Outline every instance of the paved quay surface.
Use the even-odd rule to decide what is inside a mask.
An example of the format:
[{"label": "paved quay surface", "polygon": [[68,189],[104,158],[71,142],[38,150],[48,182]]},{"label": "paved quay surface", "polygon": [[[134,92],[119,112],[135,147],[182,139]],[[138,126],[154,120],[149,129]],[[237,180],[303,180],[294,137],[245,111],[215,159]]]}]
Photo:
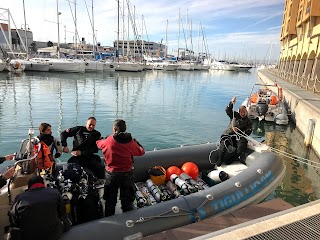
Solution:
[{"label": "paved quay surface", "polygon": [[259,218],[282,211],[287,209],[294,208],[290,204],[280,199],[273,199],[273,200],[244,208],[228,214],[203,220],[203,221],[177,228],[165,231],[142,238],[144,240],[183,240],[190,239],[208,234],[219,230],[224,229]]}]

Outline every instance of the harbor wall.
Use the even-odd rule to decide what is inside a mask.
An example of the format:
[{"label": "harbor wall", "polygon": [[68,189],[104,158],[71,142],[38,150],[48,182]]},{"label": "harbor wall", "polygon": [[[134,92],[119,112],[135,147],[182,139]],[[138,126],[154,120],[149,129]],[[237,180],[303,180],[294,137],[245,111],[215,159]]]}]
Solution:
[{"label": "harbor wall", "polygon": [[314,124],[314,129],[312,138],[311,142],[311,146],[318,156],[320,158],[320,108],[316,105],[320,105],[320,97],[312,93],[291,84],[280,79],[271,73],[270,73],[265,70],[263,71],[258,71],[258,75],[260,80],[264,83],[268,84],[272,84],[276,81],[279,86],[283,89],[283,99],[288,107],[291,111],[290,121],[293,121],[298,129],[302,134],[305,137],[308,131],[309,125],[309,120],[313,118]]}]

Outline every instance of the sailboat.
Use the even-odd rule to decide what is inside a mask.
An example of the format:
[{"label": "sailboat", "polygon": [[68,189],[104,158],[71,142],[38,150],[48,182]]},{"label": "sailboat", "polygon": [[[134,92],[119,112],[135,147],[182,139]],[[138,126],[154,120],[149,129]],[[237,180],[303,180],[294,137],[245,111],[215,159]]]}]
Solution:
[{"label": "sailboat", "polygon": [[58,0],[56,1],[57,9],[57,22],[58,42],[56,47],[51,50],[55,52],[56,52],[57,58],[46,58],[38,57],[30,59],[30,61],[36,62],[40,62],[49,64],[49,71],[73,72],[85,72],[85,63],[82,61],[71,60],[71,59],[60,58],[60,32],[59,19],[59,15],[62,13],[59,10]]},{"label": "sailboat", "polygon": [[[115,63],[115,70],[118,71],[126,71],[135,72],[142,71],[143,69],[143,65],[137,62],[133,62],[128,60],[128,56],[124,56],[124,0],[123,1],[123,13],[122,17],[123,23],[122,25],[123,29],[122,51],[122,57],[120,60],[119,55],[119,26],[120,18],[119,14],[120,8],[120,0],[116,2],[118,2],[118,17],[117,43],[117,60]],[[128,9],[128,19],[130,14]],[[129,28],[129,23],[128,25],[128,30]],[[129,33],[128,36],[129,38]]]}]

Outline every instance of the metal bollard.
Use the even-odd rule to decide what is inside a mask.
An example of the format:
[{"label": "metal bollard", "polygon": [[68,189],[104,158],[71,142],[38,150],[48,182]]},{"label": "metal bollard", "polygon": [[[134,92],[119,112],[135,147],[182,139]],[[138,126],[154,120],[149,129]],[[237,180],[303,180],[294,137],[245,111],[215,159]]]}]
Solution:
[{"label": "metal bollard", "polygon": [[305,136],[304,141],[305,146],[309,147],[311,145],[314,132],[315,123],[314,119],[309,119],[307,132],[306,132]]}]

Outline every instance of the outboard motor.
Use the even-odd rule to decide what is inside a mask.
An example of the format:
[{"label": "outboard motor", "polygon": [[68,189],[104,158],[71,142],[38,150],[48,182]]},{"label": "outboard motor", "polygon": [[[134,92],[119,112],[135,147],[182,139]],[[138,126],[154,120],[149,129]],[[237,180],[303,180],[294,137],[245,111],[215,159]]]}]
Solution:
[{"label": "outboard motor", "polygon": [[263,102],[259,102],[258,104],[257,102],[256,109],[256,110],[259,116],[265,116],[268,110],[268,106],[267,103]]}]

